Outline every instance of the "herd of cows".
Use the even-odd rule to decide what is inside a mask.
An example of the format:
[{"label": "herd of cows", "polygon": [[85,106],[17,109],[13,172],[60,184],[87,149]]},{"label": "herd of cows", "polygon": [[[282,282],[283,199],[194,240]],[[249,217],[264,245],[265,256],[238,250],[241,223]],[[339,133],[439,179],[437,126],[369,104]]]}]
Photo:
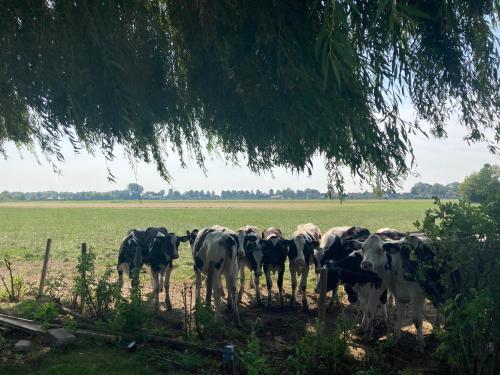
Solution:
[{"label": "herd of cows", "polygon": [[[394,334],[396,339],[401,335],[401,323],[405,304],[411,303],[413,320],[417,333],[417,349],[423,349],[424,343],[422,328],[425,297],[429,297],[438,311],[435,325],[440,323],[439,305],[442,301],[444,287],[438,282],[443,270],[430,270],[423,279],[415,276],[418,263],[432,259],[433,253],[426,238],[415,234],[405,234],[389,228],[383,228],[372,234],[368,229],[360,227],[333,227],[323,235],[317,226],[311,223],[298,225],[290,239],[285,239],[279,228],[269,228],[261,232],[256,228],[248,225],[236,231],[217,225],[199,230],[187,231],[186,236],[178,236],[162,227],[151,227],[144,230],[135,229],[129,231],[120,246],[118,260],[118,273],[121,284],[123,279],[123,272],[128,273],[134,283],[131,271],[140,269],[144,263],[150,267],[155,298],[155,308],[159,309],[159,295],[165,288],[165,303],[167,310],[172,308],[169,291],[172,262],[179,257],[178,249],[181,242],[190,242],[196,279],[195,290],[196,299],[200,299],[202,274],[211,276],[206,278],[207,285],[213,290],[216,318],[223,314],[221,297],[226,295],[222,285],[222,275],[226,281],[227,305],[236,323],[240,323],[238,306],[244,292],[245,268],[251,269],[250,283],[255,286],[255,299],[261,303],[259,280],[264,272],[267,289],[267,307],[271,307],[273,282],[271,274],[276,272],[280,307],[284,306],[283,278],[287,259],[289,267],[292,287],[290,305],[295,307],[297,285],[302,293],[302,308],[309,308],[306,296],[307,280],[310,266],[314,265],[318,290],[320,268],[328,269],[327,290],[333,292],[332,301],[339,284],[343,284],[350,303],[358,305],[363,313],[360,329],[365,339],[372,338],[376,310],[381,308],[387,320],[388,293],[395,302]],[[238,272],[240,280],[238,291]],[[297,275],[301,281],[297,284]]]}]

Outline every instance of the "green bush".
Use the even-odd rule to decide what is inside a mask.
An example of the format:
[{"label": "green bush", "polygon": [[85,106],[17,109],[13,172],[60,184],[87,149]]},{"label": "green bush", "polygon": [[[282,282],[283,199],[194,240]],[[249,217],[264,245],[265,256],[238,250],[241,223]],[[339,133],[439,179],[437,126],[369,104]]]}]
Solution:
[{"label": "green bush", "polygon": [[27,319],[35,320],[41,323],[43,327],[47,328],[49,323],[53,322],[58,316],[58,310],[56,305],[52,302],[40,302],[36,300],[27,300],[19,303],[16,307],[17,312],[23,317]]},{"label": "green bush", "polygon": [[246,374],[251,375],[256,375],[265,374],[269,373],[267,365],[267,360],[266,356],[262,352],[260,342],[258,338],[255,333],[255,329],[252,329],[250,336],[248,337],[246,345],[240,353],[240,360],[244,369]]},{"label": "green bush", "polygon": [[348,348],[349,332],[349,325],[348,321],[345,317],[339,316],[336,322],[336,327],[333,333],[329,334],[327,333],[323,324],[317,321],[314,332],[307,332],[299,341],[296,346],[290,361],[292,373],[297,375],[306,374],[324,373],[333,374],[341,374],[346,373],[346,356]]},{"label": "green bush", "polygon": [[81,308],[86,311],[89,316],[99,319],[104,319],[108,318],[114,305],[120,298],[120,288],[119,284],[111,280],[113,270],[108,265],[102,275],[98,276],[95,269],[95,263],[96,255],[91,247],[86,254],[78,257],[77,269],[77,273],[74,279],[74,284],[72,294],[81,301]]},{"label": "green bush", "polygon": [[[500,372],[500,277],[500,201],[490,201],[483,205],[475,205],[465,202],[455,202],[442,203],[436,200],[437,207],[427,211],[424,220],[416,223],[418,228],[431,238],[435,245],[435,252],[439,263],[445,266],[441,281],[445,288],[445,328],[441,335],[441,343],[437,352],[458,372],[465,374],[495,374]],[[457,280],[457,275],[461,275]]]},{"label": "green bush", "polygon": [[125,332],[138,332],[142,330],[151,317],[147,311],[142,300],[141,292],[139,288],[132,288],[129,300],[122,299],[117,301],[115,310],[113,315],[109,322],[109,327],[115,330]]}]

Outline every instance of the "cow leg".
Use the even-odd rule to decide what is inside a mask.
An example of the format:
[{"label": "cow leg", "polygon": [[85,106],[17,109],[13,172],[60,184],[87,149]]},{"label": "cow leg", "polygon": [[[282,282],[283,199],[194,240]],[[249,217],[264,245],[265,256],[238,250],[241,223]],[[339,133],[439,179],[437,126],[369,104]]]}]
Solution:
[{"label": "cow leg", "polygon": [[255,284],[254,283],[252,272],[250,272],[249,283],[248,285],[249,289],[253,289]]},{"label": "cow leg", "polygon": [[420,352],[424,350],[425,343],[423,333],[423,314],[424,302],[425,302],[423,297],[416,297],[412,302],[412,319],[416,329],[417,333],[417,338],[416,336],[417,341],[416,350]]},{"label": "cow leg", "polygon": [[[220,289],[221,297],[223,298],[227,297],[225,295],[225,293],[222,283],[222,278],[219,278],[218,281],[218,286]],[[226,286],[227,288],[227,283]]]},{"label": "cow leg", "polygon": [[307,280],[309,271],[309,267],[306,263],[302,272],[300,285],[300,289],[302,293],[302,304],[303,310],[308,311],[308,306],[306,290],[307,286]]},{"label": "cow leg", "polygon": [[160,268],[159,279],[159,292],[162,293],[163,291],[165,277],[166,267],[162,265]]},{"label": "cow leg", "polygon": [[367,304],[364,307],[364,315],[363,319],[365,320],[365,325],[364,340],[367,341],[373,339],[373,328],[376,311],[379,303],[379,296],[376,289],[372,287],[369,291],[367,297],[365,301],[362,301]]},{"label": "cow leg", "polygon": [[401,330],[402,318],[404,310],[404,303],[401,302],[397,300],[397,297],[395,300],[395,306],[396,314],[394,326],[394,336],[397,342],[399,340],[401,336]]},{"label": "cow leg", "polygon": [[238,326],[242,324],[241,323],[238,309],[237,296],[237,278],[238,270],[237,266],[231,268],[225,272],[226,285],[228,289],[228,303],[231,302],[233,316]]},{"label": "cow leg", "polygon": [[153,289],[155,297],[155,311],[158,312],[159,310],[159,295],[160,289],[159,276],[159,272],[152,270],[151,271],[151,275],[153,287]]},{"label": "cow leg", "polygon": [[266,307],[269,309],[271,307],[272,301],[272,278],[271,273],[269,269],[265,269],[264,271],[266,280],[267,294],[267,302]]},{"label": "cow leg", "polygon": [[165,296],[165,305],[167,310],[172,310],[172,308],[169,291],[170,284],[170,280],[172,269],[172,265],[171,267],[170,265],[166,267],[165,272],[164,280]]},{"label": "cow leg", "polygon": [[441,304],[436,307],[436,317],[433,326],[433,333],[435,329],[436,330],[439,330],[443,328],[445,320],[444,321],[444,316],[443,305]]},{"label": "cow leg", "polygon": [[[215,286],[213,281],[212,283],[212,288],[214,297],[215,307],[215,321],[219,320],[219,319],[222,315],[222,303],[221,296],[220,292],[221,290],[217,284],[217,279],[218,281],[220,279],[220,275],[219,271],[215,272],[214,270],[214,274],[213,276],[215,279]],[[208,278],[207,281],[207,288],[209,287],[208,282]]]},{"label": "cow leg", "polygon": [[281,308],[285,307],[284,306],[284,300],[283,285],[284,269],[285,269],[284,265],[285,264],[281,265],[279,270],[278,273],[278,278],[277,282],[279,293],[279,303]]},{"label": "cow leg", "polygon": [[125,273],[128,275],[130,271],[129,263],[123,262],[117,266],[118,278],[118,283],[120,290],[120,292],[123,286],[123,274]]},{"label": "cow leg", "polygon": [[195,270],[195,294],[196,302],[202,301],[201,300],[201,273],[199,270]]},{"label": "cow leg", "polygon": [[327,308],[327,311],[332,311],[333,307],[340,304],[338,296],[338,284],[332,292],[331,298],[329,304]]},{"label": "cow leg", "polygon": [[238,295],[238,302],[241,303],[243,294],[244,292],[245,273],[245,267],[246,266],[242,265],[239,271],[240,273],[240,285]]},{"label": "cow leg", "polygon": [[[256,297],[257,303],[260,305],[262,303],[261,300],[260,289],[259,280],[259,276],[255,275],[254,276],[255,285]],[[251,273],[252,275],[252,272]]]},{"label": "cow leg", "polygon": [[291,261],[289,266],[291,277],[292,288],[292,292],[290,302],[290,307],[295,307],[296,299],[297,278],[296,273],[296,266],[293,261]]}]

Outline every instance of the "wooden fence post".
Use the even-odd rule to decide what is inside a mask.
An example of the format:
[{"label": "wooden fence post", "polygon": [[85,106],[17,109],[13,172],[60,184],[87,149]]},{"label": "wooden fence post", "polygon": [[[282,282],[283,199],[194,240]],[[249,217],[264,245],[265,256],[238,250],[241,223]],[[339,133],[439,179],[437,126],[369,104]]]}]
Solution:
[{"label": "wooden fence post", "polygon": [[326,302],[327,284],[328,272],[327,268],[321,268],[320,272],[319,285],[320,283],[319,292],[319,300],[318,313],[318,317],[321,321],[325,321],[326,317]]},{"label": "wooden fence post", "polygon": [[87,245],[84,241],[81,245],[81,252],[82,256],[85,256],[87,253]]},{"label": "wooden fence post", "polygon": [[47,239],[46,247],[44,259],[42,270],[39,287],[38,295],[40,298],[43,294],[44,285],[46,277],[49,258],[50,251],[51,247],[52,239],[48,238],[50,239]]},{"label": "wooden fence post", "polygon": [[[213,286],[215,282],[213,279],[214,269],[214,263],[213,261],[209,262],[209,263],[206,282],[206,306],[209,307],[211,303],[211,299]],[[218,288],[218,283],[216,283],[216,284]]]}]

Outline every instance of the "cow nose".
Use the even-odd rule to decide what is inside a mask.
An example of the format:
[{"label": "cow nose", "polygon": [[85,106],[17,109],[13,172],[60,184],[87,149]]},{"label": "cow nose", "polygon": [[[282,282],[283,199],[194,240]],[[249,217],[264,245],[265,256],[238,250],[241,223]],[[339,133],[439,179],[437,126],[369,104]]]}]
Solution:
[{"label": "cow nose", "polygon": [[296,258],[295,263],[299,266],[301,267],[305,265],[305,260],[302,258]]},{"label": "cow nose", "polygon": [[363,261],[361,264],[361,268],[365,270],[369,270],[368,271],[372,270],[373,267],[371,263],[366,261]]}]

